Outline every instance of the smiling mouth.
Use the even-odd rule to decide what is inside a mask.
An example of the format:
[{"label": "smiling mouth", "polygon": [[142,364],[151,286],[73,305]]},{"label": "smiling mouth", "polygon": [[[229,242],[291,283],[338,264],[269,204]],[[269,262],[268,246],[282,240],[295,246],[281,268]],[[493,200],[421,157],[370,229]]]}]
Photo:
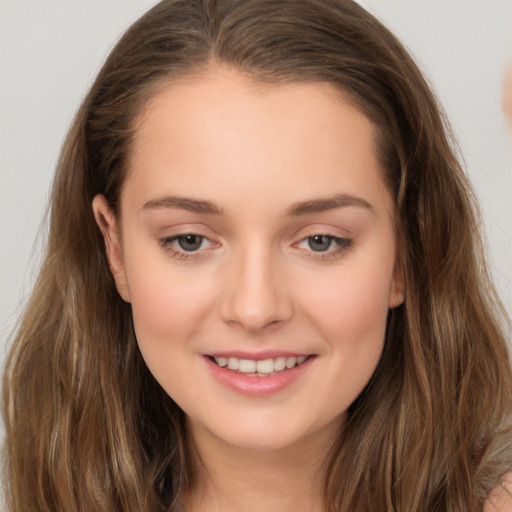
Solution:
[{"label": "smiling mouth", "polygon": [[312,356],[287,357],[283,356],[261,360],[243,359],[235,357],[220,357],[208,356],[211,361],[221,368],[225,368],[234,372],[243,374],[250,377],[269,377],[292,369],[301,365]]}]

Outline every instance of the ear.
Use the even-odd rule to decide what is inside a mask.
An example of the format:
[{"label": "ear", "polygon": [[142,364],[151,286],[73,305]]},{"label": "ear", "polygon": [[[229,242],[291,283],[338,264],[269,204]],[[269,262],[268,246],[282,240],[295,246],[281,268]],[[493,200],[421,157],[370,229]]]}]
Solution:
[{"label": "ear", "polygon": [[388,308],[393,309],[399,306],[404,302],[405,288],[405,282],[403,264],[398,258],[395,262],[395,265],[388,303]]},{"label": "ear", "polygon": [[123,258],[120,236],[116,218],[104,196],[100,194],[93,198],[92,206],[96,222],[104,238],[105,248],[110,270],[114,278],[118,292],[125,302],[130,302],[130,298]]}]

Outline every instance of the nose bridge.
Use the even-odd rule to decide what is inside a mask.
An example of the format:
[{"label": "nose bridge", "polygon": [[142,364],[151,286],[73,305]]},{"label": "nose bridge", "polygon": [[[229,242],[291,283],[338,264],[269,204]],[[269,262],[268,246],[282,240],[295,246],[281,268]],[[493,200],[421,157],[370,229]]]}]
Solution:
[{"label": "nose bridge", "polygon": [[259,241],[254,241],[234,252],[229,263],[229,277],[223,300],[222,309],[223,316],[225,321],[238,324],[248,331],[257,331],[267,326],[288,320],[292,312],[290,296],[284,281],[284,275],[280,271],[278,258],[270,246]]}]

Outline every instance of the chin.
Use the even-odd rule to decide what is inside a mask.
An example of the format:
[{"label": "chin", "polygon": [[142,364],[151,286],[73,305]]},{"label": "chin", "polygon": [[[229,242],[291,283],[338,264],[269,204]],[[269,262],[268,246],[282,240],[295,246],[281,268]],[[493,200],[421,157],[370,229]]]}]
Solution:
[{"label": "chin", "polygon": [[193,434],[196,439],[203,438],[205,433],[217,444],[239,451],[265,452],[272,451],[285,451],[291,448],[295,454],[297,446],[304,448],[308,446],[326,447],[331,445],[339,433],[345,416],[343,415],[320,424],[303,425],[276,418],[272,421],[267,418],[250,418],[246,416],[242,421],[235,419],[228,425],[224,422],[218,425],[199,425],[192,421],[190,422]]}]

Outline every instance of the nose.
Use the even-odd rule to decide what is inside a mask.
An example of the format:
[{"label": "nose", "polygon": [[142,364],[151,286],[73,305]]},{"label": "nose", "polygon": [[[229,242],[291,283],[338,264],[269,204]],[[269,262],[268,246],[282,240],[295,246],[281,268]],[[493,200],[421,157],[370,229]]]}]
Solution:
[{"label": "nose", "polygon": [[256,333],[268,327],[287,323],[293,315],[293,307],[291,297],[291,292],[284,274],[269,250],[246,249],[243,253],[233,257],[229,263],[230,268],[222,285],[224,289],[221,310],[221,314],[224,321],[230,324],[240,326],[248,332]]}]

